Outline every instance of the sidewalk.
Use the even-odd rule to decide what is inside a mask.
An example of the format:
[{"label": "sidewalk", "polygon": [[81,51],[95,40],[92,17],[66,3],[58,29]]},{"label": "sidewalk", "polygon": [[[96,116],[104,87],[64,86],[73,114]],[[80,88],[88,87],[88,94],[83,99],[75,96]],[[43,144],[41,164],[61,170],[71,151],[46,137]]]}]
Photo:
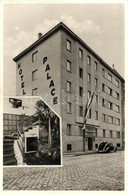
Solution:
[{"label": "sidewalk", "polygon": [[[83,151],[79,152],[69,152],[63,153],[63,157],[67,156],[71,156],[69,157],[73,156],[71,157],[76,156],[86,155],[95,154],[100,154],[96,151]],[[120,151],[124,151],[124,149],[120,148],[122,149],[118,149],[117,152]]]},{"label": "sidewalk", "polygon": [[93,154],[97,154],[97,152],[95,151],[83,151],[79,152],[73,152],[63,153],[63,156],[77,156],[86,155]]}]

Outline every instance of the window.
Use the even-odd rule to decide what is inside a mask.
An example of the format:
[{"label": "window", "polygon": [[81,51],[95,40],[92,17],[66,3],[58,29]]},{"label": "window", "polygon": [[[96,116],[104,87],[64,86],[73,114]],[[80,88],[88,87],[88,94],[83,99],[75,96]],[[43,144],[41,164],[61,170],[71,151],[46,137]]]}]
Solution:
[{"label": "window", "polygon": [[88,116],[89,120],[91,117],[91,109],[89,109]]},{"label": "window", "polygon": [[102,84],[102,91],[106,92],[107,94],[112,95],[112,89],[108,87],[104,84]]},{"label": "window", "polygon": [[79,58],[83,59],[83,53],[82,49],[79,48]]},{"label": "window", "polygon": [[104,128],[103,130],[103,137],[107,136],[104,134],[106,133]]},{"label": "window", "polygon": [[71,103],[69,102],[67,102],[67,113],[69,113],[70,115],[71,111]]},{"label": "window", "polygon": [[71,72],[71,62],[67,60],[67,71]]},{"label": "window", "polygon": [[112,125],[113,121],[113,117],[112,116],[108,116],[108,123],[111,123]]},{"label": "window", "polygon": [[96,128],[95,130],[95,136],[97,137],[98,136],[98,132]]},{"label": "window", "polygon": [[98,144],[95,144],[95,148],[98,148]]},{"label": "window", "polygon": [[120,119],[116,118],[113,118],[113,123],[116,125],[120,125]]},{"label": "window", "polygon": [[110,95],[112,95],[112,89],[108,87],[107,86],[107,91],[106,92]]},{"label": "window", "polygon": [[103,119],[102,117],[104,123],[105,121],[105,114],[103,114]]},{"label": "window", "polygon": [[115,84],[118,88],[119,86],[119,81],[115,79]]},{"label": "window", "polygon": [[95,94],[95,100],[94,98],[95,103],[98,103],[98,95]]},{"label": "window", "polygon": [[79,96],[82,97],[83,97],[83,88],[81,87],[79,87]]},{"label": "window", "polygon": [[98,81],[96,77],[95,79],[95,87],[99,86],[98,85]]},{"label": "window", "polygon": [[91,96],[91,91],[88,91],[88,100]]},{"label": "window", "polygon": [[105,71],[106,70],[102,69],[102,74],[103,78],[105,75]]},{"label": "window", "polygon": [[90,65],[91,65],[91,57],[89,56],[87,56],[87,64]]},{"label": "window", "polygon": [[107,102],[107,108],[111,110],[112,110],[112,103],[108,101]]},{"label": "window", "polygon": [[88,72],[87,76],[89,84],[91,81],[91,76]]},{"label": "window", "polygon": [[98,113],[99,112],[95,111],[95,120],[98,120]]},{"label": "window", "polygon": [[120,137],[120,132],[118,130],[116,133],[118,140]]},{"label": "window", "polygon": [[112,94],[114,98],[119,99],[119,94],[117,92],[113,91],[113,94]]},{"label": "window", "polygon": [[113,78],[113,82],[118,88],[119,86],[119,81],[117,79]]},{"label": "window", "polygon": [[113,137],[112,132],[110,129],[110,138],[112,138]]},{"label": "window", "polygon": [[120,143],[117,143],[117,147],[120,147]]},{"label": "window", "polygon": [[112,77],[108,72],[108,80],[112,82]]},{"label": "window", "polygon": [[102,84],[102,91],[105,91],[105,84]]},{"label": "window", "polygon": [[37,78],[37,70],[36,70],[32,72],[32,81],[36,80]]},{"label": "window", "polygon": [[95,60],[94,67],[97,72],[98,69],[98,65],[96,61]]},{"label": "window", "polygon": [[71,135],[71,125],[69,124],[67,124],[67,135]]},{"label": "window", "polygon": [[67,42],[67,50],[71,51],[71,43],[68,39]]},{"label": "window", "polygon": [[83,136],[83,131],[82,126],[79,126],[79,135],[82,136]]},{"label": "window", "polygon": [[115,112],[119,112],[120,109],[118,108],[120,107],[114,104],[113,105],[113,109]]},{"label": "window", "polygon": [[72,144],[67,144],[67,150],[72,150]]},{"label": "window", "polygon": [[37,94],[37,88],[33,89],[32,90],[32,96],[36,96]]},{"label": "window", "polygon": [[79,68],[79,77],[83,79],[83,69],[81,68]]},{"label": "window", "polygon": [[81,106],[79,106],[79,116],[83,117],[83,107]]},{"label": "window", "polygon": [[37,51],[33,53],[32,56],[32,63],[36,61],[37,61],[37,54],[38,52]]},{"label": "window", "polygon": [[71,92],[71,82],[67,81],[67,92]]}]

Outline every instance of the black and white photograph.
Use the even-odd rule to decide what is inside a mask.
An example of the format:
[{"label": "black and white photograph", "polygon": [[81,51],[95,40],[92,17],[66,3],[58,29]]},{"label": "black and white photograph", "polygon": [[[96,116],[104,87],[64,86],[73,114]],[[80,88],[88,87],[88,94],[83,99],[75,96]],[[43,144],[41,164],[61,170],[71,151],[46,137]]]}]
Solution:
[{"label": "black and white photograph", "polygon": [[15,190],[40,191],[90,191],[120,191],[125,192],[126,188],[125,179],[125,151],[126,147],[125,128],[125,38],[125,2],[119,3],[66,3],[51,3],[34,1],[34,3],[3,3],[3,113],[3,123],[2,127],[3,147],[3,191],[17,191]]},{"label": "black and white photograph", "polygon": [[3,122],[3,166],[18,165],[61,165],[61,156],[60,133],[60,119],[48,106],[44,101],[37,97],[33,98],[27,97],[26,98],[22,96],[19,100],[17,97],[5,98],[3,100],[4,105]]}]

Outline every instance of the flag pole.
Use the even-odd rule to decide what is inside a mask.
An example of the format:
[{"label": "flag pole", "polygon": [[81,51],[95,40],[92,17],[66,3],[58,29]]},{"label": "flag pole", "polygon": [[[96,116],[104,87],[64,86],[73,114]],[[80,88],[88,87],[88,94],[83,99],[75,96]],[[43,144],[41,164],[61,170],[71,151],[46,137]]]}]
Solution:
[{"label": "flag pole", "polygon": [[93,99],[94,95],[95,95],[95,91],[94,91],[91,96],[88,100],[85,108],[84,120],[83,129],[82,127],[83,133],[83,151],[85,151],[85,149],[86,139],[85,141],[86,137],[85,135],[86,125],[87,119],[89,112]]}]

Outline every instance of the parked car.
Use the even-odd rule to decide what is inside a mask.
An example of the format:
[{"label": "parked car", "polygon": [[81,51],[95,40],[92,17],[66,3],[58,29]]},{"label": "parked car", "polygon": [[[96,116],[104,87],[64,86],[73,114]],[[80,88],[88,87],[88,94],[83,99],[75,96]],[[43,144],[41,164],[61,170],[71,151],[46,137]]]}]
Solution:
[{"label": "parked car", "polygon": [[114,146],[113,145],[112,143],[105,142],[101,142],[103,143],[100,143],[97,151],[100,153],[108,153],[113,151],[114,152],[118,151],[116,150],[118,149]]}]

